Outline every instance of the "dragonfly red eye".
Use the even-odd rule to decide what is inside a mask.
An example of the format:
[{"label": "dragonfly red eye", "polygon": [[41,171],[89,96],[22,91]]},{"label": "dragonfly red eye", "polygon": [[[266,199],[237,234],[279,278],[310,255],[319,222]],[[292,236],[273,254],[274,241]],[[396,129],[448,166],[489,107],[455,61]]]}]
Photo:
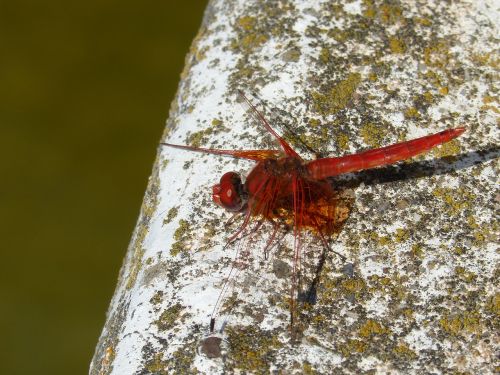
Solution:
[{"label": "dragonfly red eye", "polygon": [[242,208],[244,203],[242,197],[242,185],[240,176],[234,172],[228,172],[223,175],[220,180],[219,184],[213,186],[212,193],[212,198],[215,203],[229,211],[237,212]]}]

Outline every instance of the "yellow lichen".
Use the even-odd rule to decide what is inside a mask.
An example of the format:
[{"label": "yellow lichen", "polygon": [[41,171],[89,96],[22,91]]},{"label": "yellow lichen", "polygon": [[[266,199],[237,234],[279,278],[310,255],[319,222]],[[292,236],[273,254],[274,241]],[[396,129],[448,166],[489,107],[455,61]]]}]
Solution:
[{"label": "yellow lichen", "polygon": [[449,88],[447,86],[443,86],[439,88],[439,93],[442,95],[447,95],[449,92]]},{"label": "yellow lichen", "polygon": [[176,322],[179,317],[182,310],[182,305],[178,303],[168,308],[161,314],[159,318],[155,323],[160,331],[164,331],[173,328]]},{"label": "yellow lichen", "polygon": [[461,313],[449,316],[445,316],[438,321],[442,329],[447,333],[453,335],[459,335],[467,333],[473,333],[478,334],[482,332],[482,327],[479,314],[475,311],[466,311]]},{"label": "yellow lichen", "polygon": [[414,257],[418,258],[422,258],[423,256],[423,248],[421,244],[414,244],[411,249],[411,252]]},{"label": "yellow lichen", "polygon": [[448,65],[450,60],[450,54],[448,46],[446,42],[442,41],[439,41],[429,46],[424,49],[424,60],[425,64],[429,67],[436,67],[441,69],[445,69]]},{"label": "yellow lichen", "polygon": [[257,20],[255,17],[249,16],[245,16],[240,18],[237,20],[238,27],[239,25],[243,30],[248,31],[250,31],[254,29]]},{"label": "yellow lichen", "polygon": [[319,126],[321,124],[320,120],[312,118],[312,119],[309,120],[309,125],[314,128]]},{"label": "yellow lichen", "polygon": [[425,26],[427,27],[432,25],[432,21],[427,18],[417,17],[415,17],[414,20],[417,23],[423,26]]},{"label": "yellow lichen", "polygon": [[188,221],[181,219],[179,222],[179,226],[174,233],[173,237],[176,242],[172,246],[170,253],[173,257],[177,255],[181,252],[186,251],[187,247],[187,240],[189,239],[189,235],[192,229]]},{"label": "yellow lichen", "polygon": [[153,305],[157,305],[161,303],[162,303],[164,294],[163,291],[160,290],[156,292],[150,300],[150,301]]},{"label": "yellow lichen", "polygon": [[147,362],[145,367],[148,372],[160,375],[167,375],[168,373],[167,368],[168,362],[164,360],[163,359],[164,353],[160,352],[155,354],[154,354],[153,358],[149,361]]},{"label": "yellow lichen", "polygon": [[385,327],[381,324],[375,320],[371,319],[368,319],[364,325],[360,327],[359,332],[358,332],[360,336],[365,338],[369,338],[376,335],[381,335],[390,333],[390,330]]},{"label": "yellow lichen", "polygon": [[363,279],[354,277],[355,278],[349,278],[342,281],[341,285],[342,289],[346,292],[353,293],[360,293],[364,289],[366,285]]},{"label": "yellow lichen", "polygon": [[475,195],[467,191],[463,188],[454,189],[448,188],[437,188],[433,190],[432,194],[446,203],[449,211],[452,215],[456,215],[460,212],[466,209],[471,207],[473,198],[475,200]]},{"label": "yellow lichen", "polygon": [[347,357],[353,354],[354,353],[363,353],[367,348],[367,343],[364,342],[356,339],[350,339],[346,344],[340,345],[339,344],[339,349],[344,356]]},{"label": "yellow lichen", "polygon": [[313,104],[314,110],[324,115],[334,114],[346,107],[346,106],[351,99],[356,89],[361,81],[361,75],[358,73],[350,73],[346,79],[339,82],[327,93],[323,94],[316,92],[312,92]]},{"label": "yellow lichen", "polygon": [[[205,37],[207,33],[207,29],[205,27],[201,27],[199,31],[195,37],[190,47],[189,53],[186,59],[186,63],[181,73],[181,79],[184,80],[188,76],[191,69],[193,65],[204,58],[209,47],[204,47],[200,52],[199,47],[200,41]],[[171,113],[173,113],[173,108],[171,108]]]},{"label": "yellow lichen", "polygon": [[404,114],[407,119],[419,119],[421,116],[417,109],[414,107],[410,107],[405,110]]},{"label": "yellow lichen", "polygon": [[274,352],[279,349],[282,345],[278,338],[269,332],[262,331],[254,327],[236,328],[232,327],[227,329],[227,341],[230,354],[228,358],[232,363],[233,368],[254,373],[268,373],[270,364],[269,357]]},{"label": "yellow lichen", "polygon": [[325,64],[328,63],[330,57],[330,53],[328,49],[326,48],[322,48],[319,56],[320,60]]},{"label": "yellow lichen", "polygon": [[433,151],[434,155],[438,158],[441,158],[455,156],[460,152],[460,145],[459,141],[455,140],[446,143],[437,148],[434,148]]},{"label": "yellow lichen", "polygon": [[431,92],[428,91],[423,94],[423,96],[424,100],[428,103],[432,103],[434,98]]},{"label": "yellow lichen", "polygon": [[402,228],[398,228],[397,227],[396,232],[394,235],[394,241],[399,243],[404,242],[408,240],[410,236],[410,232],[407,230]]},{"label": "yellow lichen", "polygon": [[338,133],[336,137],[336,142],[338,146],[338,147],[341,151],[345,151],[348,150],[348,146],[349,138],[347,134],[343,133]]},{"label": "yellow lichen", "polygon": [[163,225],[167,225],[168,224],[177,216],[178,212],[178,207],[172,207],[168,212],[166,217],[163,221]]},{"label": "yellow lichen", "polygon": [[367,232],[368,238],[369,238],[374,241],[380,246],[385,246],[390,244],[391,242],[391,240],[389,236],[382,236],[377,233],[377,232],[371,231],[373,232]]},{"label": "yellow lichen", "polygon": [[402,19],[402,11],[400,7],[394,5],[388,4],[382,4],[379,9],[379,16],[382,22],[388,24],[393,24],[397,22]]},{"label": "yellow lichen", "polygon": [[481,66],[489,66],[494,68],[497,69],[500,67],[500,58],[498,52],[493,52],[473,54],[472,55],[472,60],[477,64]]},{"label": "yellow lichen", "polygon": [[393,351],[397,354],[405,357],[412,358],[416,357],[416,353],[412,350],[405,344],[400,344],[395,347]]},{"label": "yellow lichen", "polygon": [[464,281],[469,283],[474,281],[477,277],[478,276],[474,273],[470,271],[467,271],[464,267],[460,266],[456,266],[458,267],[455,267],[455,273]]},{"label": "yellow lichen", "polygon": [[[133,286],[137,278],[137,276],[139,272],[142,267],[142,258],[145,252],[145,249],[141,247],[136,247],[134,252],[132,261],[131,262],[130,272],[127,281],[126,287],[129,289]],[[142,240],[141,243],[142,245]]]},{"label": "yellow lichen", "polygon": [[314,370],[314,368],[308,363],[303,363],[302,368],[303,374],[306,375],[314,375],[318,374],[318,372]]},{"label": "yellow lichen", "polygon": [[241,40],[240,46],[244,49],[248,51],[250,51],[260,46],[265,43],[268,39],[267,36],[261,34],[251,33],[252,34],[245,35]]},{"label": "yellow lichen", "polygon": [[389,37],[389,46],[391,50],[392,53],[402,54],[403,53],[406,51],[406,46],[403,40],[395,37],[391,37],[390,39]]},{"label": "yellow lichen", "polygon": [[365,123],[360,129],[360,133],[362,138],[365,143],[373,148],[380,147],[381,143],[382,143],[383,139],[387,133],[387,129],[380,125],[372,123]]},{"label": "yellow lichen", "polygon": [[498,317],[500,317],[500,293],[496,293],[496,294],[489,298],[486,305],[486,310],[494,314]]}]

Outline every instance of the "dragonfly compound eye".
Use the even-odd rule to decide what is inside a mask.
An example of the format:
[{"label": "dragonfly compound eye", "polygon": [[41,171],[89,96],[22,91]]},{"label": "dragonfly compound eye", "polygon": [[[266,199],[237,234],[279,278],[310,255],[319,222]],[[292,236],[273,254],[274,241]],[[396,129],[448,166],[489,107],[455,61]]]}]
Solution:
[{"label": "dragonfly compound eye", "polygon": [[212,190],[212,197],[215,203],[229,211],[237,212],[242,208],[243,202],[241,194],[242,188],[241,178],[237,173],[233,172],[228,172],[223,175],[220,180],[220,183],[214,186]]}]

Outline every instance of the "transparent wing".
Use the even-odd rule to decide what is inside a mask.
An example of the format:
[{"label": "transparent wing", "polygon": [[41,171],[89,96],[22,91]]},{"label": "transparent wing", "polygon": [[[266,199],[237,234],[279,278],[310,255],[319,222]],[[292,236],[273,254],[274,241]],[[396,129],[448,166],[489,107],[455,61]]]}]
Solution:
[{"label": "transparent wing", "polygon": [[200,148],[184,145],[179,145],[167,143],[161,143],[161,145],[191,151],[213,154],[230,156],[236,158],[240,158],[252,160],[257,161],[261,161],[267,159],[275,159],[280,156],[280,152],[276,150],[224,150],[212,149]]},{"label": "transparent wing", "polygon": [[277,139],[284,151],[286,155],[300,159],[301,158],[282,137],[276,133],[264,116],[259,112],[255,106],[245,94],[240,90],[238,90],[238,95],[240,98],[245,109],[248,109],[248,113],[249,111],[255,119],[265,127],[267,131]]}]

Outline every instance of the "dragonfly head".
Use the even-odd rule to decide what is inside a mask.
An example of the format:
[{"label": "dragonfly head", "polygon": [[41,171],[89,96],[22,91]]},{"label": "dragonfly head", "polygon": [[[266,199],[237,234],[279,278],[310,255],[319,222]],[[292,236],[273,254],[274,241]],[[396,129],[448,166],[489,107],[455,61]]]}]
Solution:
[{"label": "dragonfly head", "polygon": [[241,210],[245,204],[243,183],[242,185],[240,176],[234,172],[227,172],[220,178],[220,183],[213,186],[212,193],[212,198],[215,203],[228,211],[237,212]]}]

